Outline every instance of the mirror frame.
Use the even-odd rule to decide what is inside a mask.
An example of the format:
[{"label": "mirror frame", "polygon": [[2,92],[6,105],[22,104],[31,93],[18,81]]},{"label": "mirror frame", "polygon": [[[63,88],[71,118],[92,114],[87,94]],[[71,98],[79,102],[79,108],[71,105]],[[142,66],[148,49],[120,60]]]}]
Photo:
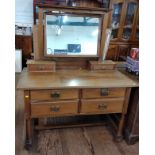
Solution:
[{"label": "mirror frame", "polygon": [[[79,58],[85,58],[89,60],[89,59],[94,58],[98,58],[98,60],[102,60],[103,54],[104,45],[106,37],[106,30],[108,26],[108,15],[109,10],[99,9],[82,8],[76,7],[78,8],[73,7],[53,6],[41,6],[43,5],[37,7],[39,7],[39,13],[38,24],[34,26],[34,32],[33,30],[34,36],[34,59],[37,60],[53,60],[57,58]],[[76,55],[72,56],[66,55],[61,55],[45,56],[45,42],[44,38],[45,28],[45,21],[44,19],[46,14],[49,13],[53,13],[53,11],[56,11],[61,13],[70,14],[79,15],[83,16],[84,15],[89,16],[93,16],[98,17],[101,19],[100,26],[100,31],[99,29],[100,35],[99,33],[100,38],[98,41],[98,48],[97,55],[89,56],[84,56]]]}]

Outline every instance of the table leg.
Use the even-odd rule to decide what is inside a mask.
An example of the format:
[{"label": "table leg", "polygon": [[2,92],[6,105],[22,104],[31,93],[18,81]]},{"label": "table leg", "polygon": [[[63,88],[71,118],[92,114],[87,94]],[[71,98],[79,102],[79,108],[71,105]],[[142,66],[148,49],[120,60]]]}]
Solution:
[{"label": "table leg", "polygon": [[33,121],[32,123],[33,120],[29,118],[27,119],[26,120],[26,135],[25,148],[29,150],[30,149],[32,148],[33,136]]},{"label": "table leg", "polygon": [[123,130],[124,124],[125,116],[126,115],[122,114],[119,122],[117,132],[116,130],[115,141],[118,142],[119,142],[123,140]]}]

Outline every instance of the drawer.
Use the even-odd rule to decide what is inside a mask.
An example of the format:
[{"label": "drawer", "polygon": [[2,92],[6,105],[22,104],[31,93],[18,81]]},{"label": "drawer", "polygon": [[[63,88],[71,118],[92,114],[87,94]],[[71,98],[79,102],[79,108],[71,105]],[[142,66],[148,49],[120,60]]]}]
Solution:
[{"label": "drawer", "polygon": [[82,92],[82,98],[86,99],[89,98],[87,99],[92,98],[107,98],[111,97],[109,98],[114,97],[124,97],[125,95],[125,90],[127,89],[123,88],[104,88],[98,89],[98,88],[96,89],[83,89]]},{"label": "drawer", "polygon": [[46,71],[51,72],[55,72],[55,64],[50,63],[48,64],[28,64],[28,71],[31,72],[48,72]]},{"label": "drawer", "polygon": [[94,61],[90,61],[89,64],[91,70],[114,70],[116,65],[117,64],[110,60],[105,60],[104,62]]},{"label": "drawer", "polygon": [[78,99],[78,90],[76,89],[59,89],[55,90],[35,90],[30,92],[31,98],[32,103],[34,100],[34,102],[43,101],[49,101],[58,100],[73,99]]},{"label": "drawer", "polygon": [[118,99],[84,99],[82,100],[81,109],[80,113],[95,113],[93,114],[98,113],[121,113],[123,108],[124,99],[120,98],[121,99],[116,98]]},{"label": "drawer", "polygon": [[78,100],[75,100],[71,101],[63,101],[47,102],[35,103],[31,103],[31,117],[36,118],[34,117],[49,116],[62,115],[73,114],[77,114],[78,108]]}]

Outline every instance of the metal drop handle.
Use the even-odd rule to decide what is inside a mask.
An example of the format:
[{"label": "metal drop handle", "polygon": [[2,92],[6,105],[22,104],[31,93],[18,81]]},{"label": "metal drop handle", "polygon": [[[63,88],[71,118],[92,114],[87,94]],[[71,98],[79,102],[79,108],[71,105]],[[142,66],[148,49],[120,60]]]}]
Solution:
[{"label": "metal drop handle", "polygon": [[50,111],[55,112],[59,112],[60,111],[60,107],[58,106],[52,106],[50,109]]},{"label": "metal drop handle", "polygon": [[109,94],[109,89],[107,88],[102,88],[100,92],[100,95],[103,96],[108,96]]},{"label": "metal drop handle", "polygon": [[52,98],[59,98],[60,97],[60,93],[58,92],[52,92],[51,95]]},{"label": "metal drop handle", "polygon": [[98,105],[98,109],[104,110],[107,109],[107,104],[105,103],[100,104]]}]

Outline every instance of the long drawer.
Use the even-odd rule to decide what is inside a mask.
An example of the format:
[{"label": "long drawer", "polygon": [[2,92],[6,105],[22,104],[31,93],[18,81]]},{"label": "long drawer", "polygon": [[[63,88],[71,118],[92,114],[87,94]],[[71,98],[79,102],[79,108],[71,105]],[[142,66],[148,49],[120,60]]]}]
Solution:
[{"label": "long drawer", "polygon": [[80,112],[83,113],[95,113],[93,114],[98,113],[121,113],[122,111],[124,100],[123,98],[115,98],[113,99],[82,99],[81,104],[81,108]]},{"label": "long drawer", "polygon": [[48,102],[43,102],[35,103],[31,103],[31,117],[32,117],[36,118],[34,117],[49,116],[54,116],[68,114],[76,114],[78,110],[78,100],[73,100],[69,101],[64,101]]},{"label": "long drawer", "polygon": [[31,98],[32,103],[34,101],[38,102],[36,101],[49,101],[58,100],[73,99],[78,99],[78,90],[74,89],[59,89],[57,90],[35,90],[30,92]]},{"label": "long drawer", "polygon": [[82,98],[86,99],[97,98],[105,98],[120,97],[124,97],[125,95],[125,90],[127,89],[123,88],[102,88],[98,89],[98,88],[96,89],[83,89],[82,92]]}]

